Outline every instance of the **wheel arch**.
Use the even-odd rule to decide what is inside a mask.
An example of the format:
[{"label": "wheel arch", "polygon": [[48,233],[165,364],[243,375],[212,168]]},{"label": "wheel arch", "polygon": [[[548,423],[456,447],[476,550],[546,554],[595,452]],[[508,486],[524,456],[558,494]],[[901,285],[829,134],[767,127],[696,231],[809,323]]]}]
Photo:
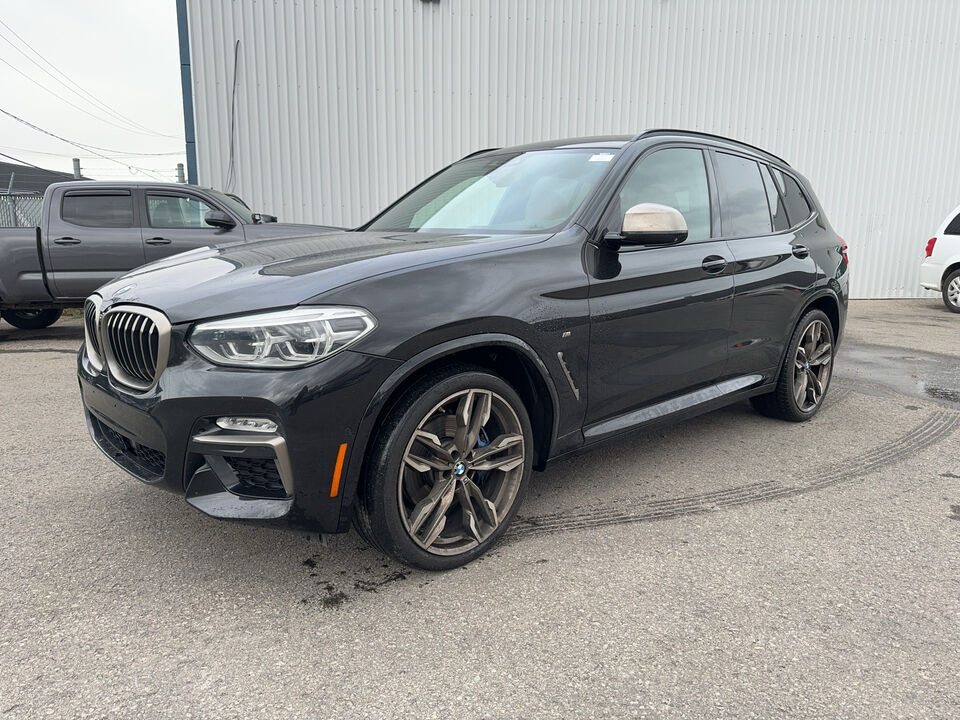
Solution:
[{"label": "wheel arch", "polygon": [[359,424],[342,484],[339,524],[341,530],[346,530],[349,526],[357,493],[367,461],[367,448],[384,419],[405,390],[425,375],[441,367],[459,362],[480,366],[502,377],[518,392],[529,414],[534,434],[534,468],[539,470],[545,466],[552,444],[556,437],[559,412],[557,392],[546,366],[533,348],[518,337],[504,334],[483,334],[448,341],[422,352],[406,361],[385,380],[368,405]]},{"label": "wheel arch", "polygon": [[960,258],[953,258],[951,263],[947,265],[941,277],[941,290],[946,283],[947,278],[954,272],[960,269]]},{"label": "wheel arch", "polygon": [[832,293],[828,292],[813,299],[804,306],[795,321],[794,328],[804,314],[813,309],[818,309],[824,312],[830,320],[834,336],[835,343],[840,336],[842,328],[842,322],[839,301]]},{"label": "wheel arch", "polygon": [[808,297],[805,302],[799,305],[798,309],[792,318],[788,334],[781,353],[780,362],[777,366],[778,370],[782,366],[789,348],[789,341],[804,315],[812,309],[818,309],[824,312],[830,321],[834,336],[834,343],[838,344],[841,336],[844,322],[844,317],[840,300],[835,291],[831,288],[827,287]]}]

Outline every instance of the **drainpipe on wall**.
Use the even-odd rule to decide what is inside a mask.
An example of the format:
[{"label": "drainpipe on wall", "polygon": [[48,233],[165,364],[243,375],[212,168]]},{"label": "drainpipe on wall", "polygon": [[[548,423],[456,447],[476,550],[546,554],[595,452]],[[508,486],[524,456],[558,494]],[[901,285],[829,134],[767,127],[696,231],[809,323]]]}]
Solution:
[{"label": "drainpipe on wall", "polygon": [[181,74],[186,151],[187,180],[189,184],[197,184],[196,138],[195,134],[194,111],[192,92],[192,77],[190,57],[187,9],[186,0],[176,0]]}]

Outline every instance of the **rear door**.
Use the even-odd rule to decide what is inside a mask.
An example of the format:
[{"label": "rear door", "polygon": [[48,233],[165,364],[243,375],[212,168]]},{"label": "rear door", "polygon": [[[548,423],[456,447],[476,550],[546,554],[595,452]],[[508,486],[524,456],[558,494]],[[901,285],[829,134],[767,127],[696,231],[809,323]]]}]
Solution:
[{"label": "rear door", "polygon": [[144,218],[143,229],[144,254],[148,262],[202,246],[244,238],[242,225],[238,224],[230,230],[218,229],[206,224],[204,217],[211,210],[225,210],[199,194],[188,191],[151,189],[147,187],[142,189]]},{"label": "rear door", "polygon": [[735,259],[734,272],[735,291],[728,364],[725,374],[732,376],[761,373],[769,379],[776,370],[793,329],[794,316],[807,290],[816,284],[819,272],[805,237],[812,232],[809,221],[812,211],[796,181],[778,171],[773,175],[769,166],[750,157],[717,150],[711,152],[718,183],[722,232]]},{"label": "rear door", "polygon": [[57,296],[61,298],[84,298],[106,282],[144,263],[144,256],[139,225],[136,215],[133,192],[130,188],[99,188],[93,189],[57,189],[49,207],[49,220],[46,240],[50,259],[50,276]]},{"label": "rear door", "polygon": [[614,270],[595,274],[590,287],[591,334],[588,407],[586,436],[616,432],[620,415],[716,381],[725,368],[733,292],[732,257],[724,241],[714,238],[710,184],[705,150],[695,146],[657,147],[641,156],[614,197],[600,228],[619,231],[625,211],[642,201],[668,205],[682,212],[688,227],[688,240],[677,245],[630,248],[600,262]]}]

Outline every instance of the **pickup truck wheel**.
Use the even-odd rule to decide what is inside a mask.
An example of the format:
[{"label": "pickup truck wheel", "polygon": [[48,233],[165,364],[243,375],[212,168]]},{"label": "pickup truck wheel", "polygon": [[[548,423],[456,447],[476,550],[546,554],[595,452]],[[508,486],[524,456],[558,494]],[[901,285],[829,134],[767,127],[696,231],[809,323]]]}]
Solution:
[{"label": "pickup truck wheel", "polygon": [[833,330],[829,319],[821,310],[811,310],[804,315],[796,327],[782,365],[775,390],[771,393],[750,398],[754,408],[763,415],[793,422],[802,422],[810,419],[818,412],[828,389],[832,374],[834,347]]},{"label": "pickup truck wheel", "polygon": [[945,306],[952,312],[956,313],[960,313],[960,270],[955,270],[945,278],[942,284],[942,295]]},{"label": "pickup truck wheel", "polygon": [[62,310],[56,309],[47,309],[43,310],[5,310],[0,315],[6,321],[10,324],[20,329],[27,330],[31,330],[42,329],[48,327],[57,321],[62,316]]},{"label": "pickup truck wheel", "polygon": [[425,379],[405,392],[383,424],[371,450],[356,507],[355,523],[365,539],[402,562],[427,570],[442,570],[456,568],[483,554],[504,533],[516,513],[532,470],[533,446],[531,424],[524,405],[514,389],[502,379],[478,367],[455,366]]}]

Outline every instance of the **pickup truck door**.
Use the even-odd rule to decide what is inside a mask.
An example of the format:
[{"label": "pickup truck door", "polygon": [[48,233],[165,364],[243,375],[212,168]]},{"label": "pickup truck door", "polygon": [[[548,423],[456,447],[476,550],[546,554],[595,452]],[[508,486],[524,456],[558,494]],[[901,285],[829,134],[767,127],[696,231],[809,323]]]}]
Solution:
[{"label": "pickup truck door", "polygon": [[225,210],[199,194],[191,191],[149,189],[143,188],[142,192],[144,254],[148,262],[207,245],[244,239],[243,226],[239,223],[230,229],[213,228],[205,223],[204,216],[211,210]]},{"label": "pickup truck door", "polygon": [[105,188],[91,189],[56,189],[48,209],[46,244],[49,260],[49,277],[58,298],[85,298],[99,287],[120,275],[144,263],[144,255],[141,235],[131,188]]}]

